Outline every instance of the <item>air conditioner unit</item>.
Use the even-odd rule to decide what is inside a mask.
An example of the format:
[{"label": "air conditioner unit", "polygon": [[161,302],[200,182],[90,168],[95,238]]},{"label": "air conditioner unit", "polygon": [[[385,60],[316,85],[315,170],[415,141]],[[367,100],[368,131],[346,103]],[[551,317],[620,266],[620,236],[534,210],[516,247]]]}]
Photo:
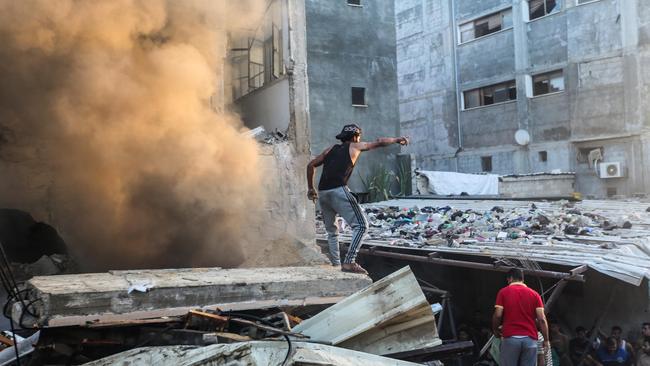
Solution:
[{"label": "air conditioner unit", "polygon": [[599,173],[600,178],[619,178],[624,176],[623,172],[621,169],[621,162],[601,162],[599,165]]}]

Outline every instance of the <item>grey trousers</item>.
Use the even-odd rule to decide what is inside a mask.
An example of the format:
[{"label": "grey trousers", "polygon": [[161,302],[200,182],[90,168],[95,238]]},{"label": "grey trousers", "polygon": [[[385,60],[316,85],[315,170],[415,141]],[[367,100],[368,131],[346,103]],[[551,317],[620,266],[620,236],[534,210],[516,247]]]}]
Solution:
[{"label": "grey trousers", "polygon": [[352,242],[343,263],[353,263],[361,246],[362,239],[368,228],[368,224],[361,208],[356,200],[347,187],[343,186],[328,190],[319,191],[319,201],[328,238],[328,243],[331,263],[334,265],[341,265],[338,237],[338,227],[336,224],[336,214],[340,215],[353,229]]},{"label": "grey trousers", "polygon": [[537,362],[537,340],[534,340],[529,337],[517,338],[509,337],[504,339],[503,337],[500,348],[500,359],[499,366],[536,366]]}]

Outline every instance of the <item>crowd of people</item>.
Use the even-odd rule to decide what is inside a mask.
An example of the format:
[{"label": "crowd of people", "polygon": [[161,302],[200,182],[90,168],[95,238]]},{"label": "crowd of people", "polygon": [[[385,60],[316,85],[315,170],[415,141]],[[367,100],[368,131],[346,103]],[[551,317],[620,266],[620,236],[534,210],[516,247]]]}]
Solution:
[{"label": "crowd of people", "polygon": [[[458,331],[458,339],[462,341],[471,341],[475,344],[474,355],[462,357],[462,366],[650,366],[650,322],[641,324],[639,339],[629,341],[623,337],[623,329],[619,326],[613,326],[608,334],[598,329],[590,331],[581,326],[575,327],[573,339],[564,333],[558,320],[551,317],[547,319],[541,298],[537,292],[527,287],[521,270],[512,270],[507,277],[508,285],[499,291],[496,298],[492,324],[481,322],[481,312],[476,312],[470,321],[459,326]],[[490,347],[484,347],[490,341]]]},{"label": "crowd of people", "polygon": [[[550,319],[549,324],[550,350],[551,354],[550,358],[552,365],[547,365],[545,357],[540,357],[537,362],[538,366],[579,366],[582,360],[582,366],[650,366],[650,323],[643,323],[641,327],[641,336],[633,342],[629,341],[622,337],[623,331],[620,326],[613,326],[609,334],[598,332],[593,342],[589,340],[591,335],[583,326],[575,327],[573,339],[565,334],[557,321]],[[458,339],[462,341],[471,340],[475,345],[474,355],[463,358],[463,365],[500,366],[498,354],[499,344],[491,349],[497,349],[497,355],[493,352],[488,351],[479,358],[479,353],[481,349],[490,338],[492,334],[488,326],[477,321],[466,324],[461,324],[458,329]]]}]

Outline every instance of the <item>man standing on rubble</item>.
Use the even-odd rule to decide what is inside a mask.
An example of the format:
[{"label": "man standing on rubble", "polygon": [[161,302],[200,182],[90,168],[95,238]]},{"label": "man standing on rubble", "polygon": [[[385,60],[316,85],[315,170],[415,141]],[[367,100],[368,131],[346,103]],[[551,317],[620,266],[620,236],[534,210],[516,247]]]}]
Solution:
[{"label": "man standing on rubble", "polygon": [[548,324],[545,315],[543,302],[539,294],[525,285],[523,270],[514,268],[507,273],[508,286],[498,291],[492,322],[492,326],[495,336],[502,337],[499,366],[535,366],[537,361],[537,341],[538,337],[537,330],[538,324],[544,338],[543,348],[546,352],[550,352],[550,348]]},{"label": "man standing on rubble", "polygon": [[[380,138],[373,142],[361,142],[361,128],[355,124],[349,124],[344,126],[341,132],[336,137],[341,143],[327,148],[307,165],[308,198],[312,200],[318,199],[320,204],[324,223],[328,236],[328,244],[332,265],[341,265],[338,238],[338,228],[335,222],[336,214],[341,215],[353,230],[352,240],[347,254],[341,267],[342,271],[366,274],[368,272],[355,262],[356,256],[360,248],[363,237],[368,228],[368,224],[361,208],[347,186],[348,181],[361,152],[388,146],[392,144],[408,145],[408,137]],[[313,187],[315,168],[324,165],[317,191]]]}]

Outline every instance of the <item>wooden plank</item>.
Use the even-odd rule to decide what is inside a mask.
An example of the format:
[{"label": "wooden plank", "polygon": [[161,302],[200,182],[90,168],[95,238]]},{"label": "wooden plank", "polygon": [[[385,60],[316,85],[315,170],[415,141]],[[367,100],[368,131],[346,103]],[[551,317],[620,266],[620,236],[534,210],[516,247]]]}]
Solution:
[{"label": "wooden plank", "polygon": [[294,327],[293,331],[307,335],[316,341],[327,342],[356,350],[378,354],[393,353],[433,346],[440,343],[432,310],[409,267],[405,267],[382,279]]}]

